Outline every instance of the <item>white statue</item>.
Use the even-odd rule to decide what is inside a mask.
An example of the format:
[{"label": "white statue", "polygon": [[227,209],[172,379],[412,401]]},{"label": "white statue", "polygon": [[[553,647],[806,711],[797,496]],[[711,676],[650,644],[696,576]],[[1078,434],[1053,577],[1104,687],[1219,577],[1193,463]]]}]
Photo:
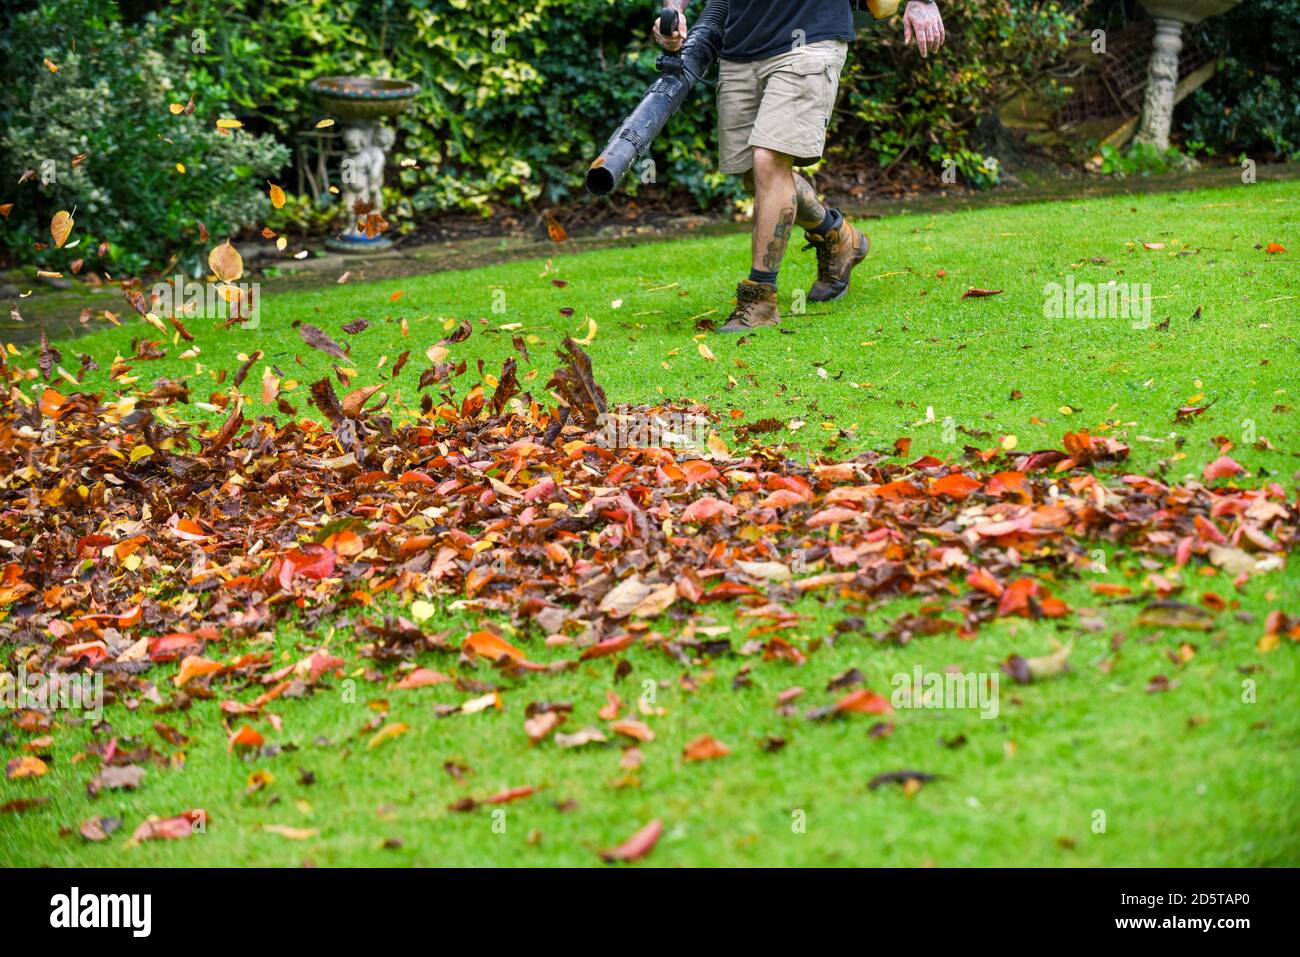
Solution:
[{"label": "white statue", "polygon": [[342,201],[348,216],[357,214],[357,203],[364,203],[366,212],[382,212],[383,206],[382,192],[387,151],[395,144],[395,132],[390,127],[352,126],[343,131],[345,156],[342,162]]}]

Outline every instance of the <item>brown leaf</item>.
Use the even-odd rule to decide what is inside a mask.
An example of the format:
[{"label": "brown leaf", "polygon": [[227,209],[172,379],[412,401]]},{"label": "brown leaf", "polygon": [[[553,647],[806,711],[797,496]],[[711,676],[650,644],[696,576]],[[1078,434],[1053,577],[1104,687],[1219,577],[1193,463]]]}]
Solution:
[{"label": "brown leaf", "polygon": [[324,332],[315,326],[305,323],[299,326],[299,335],[308,345],[337,359],[348,360],[349,356],[340,345]]},{"label": "brown leaf", "polygon": [[730,749],[724,744],[711,736],[706,734],[695,738],[684,747],[683,757],[685,761],[691,762],[718,759],[731,754]]},{"label": "brown leaf", "polygon": [[134,765],[104,767],[96,777],[88,784],[87,791],[92,797],[98,794],[101,790],[110,789],[120,789],[135,790],[140,784],[145,774],[145,768]]}]

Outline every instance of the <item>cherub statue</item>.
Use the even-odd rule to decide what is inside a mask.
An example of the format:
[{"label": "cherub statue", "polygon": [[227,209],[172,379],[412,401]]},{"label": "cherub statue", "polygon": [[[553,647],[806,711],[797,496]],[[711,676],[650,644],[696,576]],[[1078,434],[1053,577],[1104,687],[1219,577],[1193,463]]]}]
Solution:
[{"label": "cherub statue", "polygon": [[353,216],[357,202],[369,203],[369,182],[370,176],[368,151],[370,147],[370,138],[367,131],[357,127],[348,127],[343,132],[343,140],[345,152],[341,167],[342,190],[341,195],[345,218]]},{"label": "cherub statue", "polygon": [[387,126],[374,128],[371,139],[371,143],[365,150],[364,161],[367,171],[369,202],[374,212],[382,212],[383,208],[382,190],[387,153],[395,143],[395,131]]}]

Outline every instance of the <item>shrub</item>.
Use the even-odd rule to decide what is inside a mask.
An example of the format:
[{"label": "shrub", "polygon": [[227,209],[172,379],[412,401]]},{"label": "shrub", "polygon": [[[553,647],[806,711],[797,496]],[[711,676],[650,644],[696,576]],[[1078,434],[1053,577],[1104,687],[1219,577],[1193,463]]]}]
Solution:
[{"label": "shrub", "polygon": [[981,188],[996,184],[1000,168],[972,149],[972,135],[978,122],[995,106],[1015,92],[1029,89],[1049,100],[1061,93],[1045,69],[1064,56],[1078,23],[1073,7],[1034,0],[994,0],[977,4],[943,4],[942,12],[948,37],[942,52],[923,61],[912,47],[905,47],[896,20],[859,33],[845,76],[838,135],[848,151],[865,149],[877,165],[886,167],[906,158],[939,173],[948,160],[967,183]]},{"label": "shrub", "polygon": [[1300,61],[1300,8],[1291,0],[1254,0],[1246,7],[1206,21],[1204,29],[1207,44],[1224,58],[1215,76],[1180,107],[1187,135],[1229,153],[1245,153],[1286,160],[1300,160],[1300,101],[1294,76],[1295,64]]},{"label": "shrub", "polygon": [[[239,129],[224,131],[214,125],[220,101],[207,100],[199,89],[193,114],[172,115],[171,103],[187,104],[191,89],[168,64],[153,25],[123,26],[108,0],[47,0],[19,19],[4,40],[6,96],[0,113],[3,181],[13,184],[29,168],[37,174],[19,187],[3,235],[4,246],[18,259],[63,272],[70,261],[81,257],[100,265],[93,252],[102,241],[111,244],[104,267],[115,274],[163,266],[175,257],[193,272],[202,267],[201,222],[217,240],[259,221],[270,209],[265,182],[287,162],[289,152],[268,136],[253,136]],[[60,208],[76,212],[75,248],[35,250],[35,242],[48,242],[50,217]],[[79,22],[75,52],[66,37],[69,22]]]},{"label": "shrub", "polygon": [[[1300,61],[1300,7],[1291,0],[1252,0],[1187,30],[1189,42],[1196,42],[1220,58],[1219,68],[1211,79],[1176,108],[1175,133],[1207,148],[1211,153],[1235,156],[1243,151],[1257,158],[1300,160],[1300,101],[1293,76],[1295,62]],[[1087,27],[1119,28],[1136,19],[1150,19],[1137,0],[1092,0],[1084,17]]]},{"label": "shrub", "polygon": [[[525,5],[499,0],[413,0],[404,4],[364,0],[172,0],[166,16],[178,53],[202,81],[228,89],[232,100],[284,136],[316,115],[305,85],[315,76],[332,73],[372,73],[415,80],[423,89],[415,107],[396,122],[403,132],[394,159],[414,159],[419,166],[400,171],[401,185],[416,215],[450,207],[488,212],[495,204],[525,205],[574,199],[579,193],[586,165],[654,78],[655,49],[648,36],[649,7],[624,0],[541,0]],[[1067,42],[1073,14],[1054,2],[1000,0],[986,4],[945,6],[952,41],[943,54],[923,63],[913,50],[903,50],[899,21],[860,33],[849,60],[834,139],[851,159],[889,165],[901,155],[936,167],[948,157],[978,186],[996,182],[997,171],[970,149],[970,133],[991,104],[1015,86],[1039,83],[1037,69],[1057,57]],[[717,172],[712,87],[702,84],[653,146],[657,183],[687,190],[702,207],[740,196],[738,181]],[[189,55],[195,29],[208,41],[207,56]]]}]

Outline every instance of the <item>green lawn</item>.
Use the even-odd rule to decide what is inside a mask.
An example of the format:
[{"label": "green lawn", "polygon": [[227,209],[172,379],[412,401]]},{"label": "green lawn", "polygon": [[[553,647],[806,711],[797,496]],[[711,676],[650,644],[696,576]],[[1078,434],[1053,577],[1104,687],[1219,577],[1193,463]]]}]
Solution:
[{"label": "green lawn", "polygon": [[[613,657],[508,684],[502,711],[436,718],[431,706],[466,700],[452,685],[403,692],[365,681],[348,632],[280,630],[273,651],[288,664],[327,639],[358,677],[355,703],[335,692],[283,703],[283,731],[265,730],[280,753],[230,757],[215,699],[171,715],[114,705],[106,714],[119,739],[186,753],[183,769],[150,768],[139,791],[85,796],[99,761],[74,762],[89,736],[57,714],[48,775],[0,783],[0,802],[46,795],[46,805],[0,815],[0,864],[106,865],[365,864],[474,865],[599,864],[593,849],[615,846],[652,817],[664,820],[665,834],[646,863],[657,865],[1295,865],[1300,863],[1300,650],[1291,640],[1267,654],[1256,649],[1269,609],[1300,615],[1300,569],[1293,563],[1236,593],[1226,575],[1187,569],[1187,602],[1208,590],[1234,602],[1209,633],[1137,625],[1138,604],[1108,603],[1087,588],[1097,580],[1140,586],[1147,571],[1124,553],[1109,555],[1105,571],[1060,588],[1075,613],[1062,621],[998,619],[970,642],[941,634],[899,647],[850,632],[803,664],[723,656],[691,670],[699,689],[685,690],[682,665],[638,646],[623,654],[633,670],[619,681]],[[561,337],[597,331],[587,348],[612,404],[678,399],[744,413],[734,425],[775,417],[788,427],[762,439],[786,444],[790,456],[840,458],[912,437],[911,453],[951,458],[1015,435],[1018,449],[1059,448],[1063,433],[1087,428],[1133,447],[1126,469],[1195,480],[1226,437],[1249,485],[1279,481],[1294,501],[1300,464],[1300,267],[1300,182],[917,216],[862,222],[874,245],[847,298],[740,341],[693,330],[701,313],[721,322],[748,260],[747,236],[681,240],[509,265],[267,297],[256,331],[189,321],[196,343],[165,343],[167,359],[134,363],[140,382],[183,376],[200,402],[255,348],[265,353],[242,387],[256,414],[264,363],[299,383],[282,394],[306,415],[306,384],[329,372],[332,361],[300,340],[292,324],[311,323],[351,346],[357,386],[379,381],[376,366],[412,350],[388,410],[417,409],[424,350],[462,318],[475,330],[452,354],[484,367],[494,373],[524,335],[538,376],[522,384],[540,397]],[[898,711],[892,736],[871,737],[872,717],[805,722],[803,709],[835,700],[826,681],[852,666],[888,696],[891,676],[916,666],[993,673],[1009,654],[1044,655],[1056,639],[1074,641],[1073,672],[1038,684],[1002,684],[1000,715],[988,721],[972,710]],[[648,679],[656,683],[654,739],[639,770],[623,770],[617,744],[561,752],[551,741],[530,748],[522,726],[529,701],[572,701],[568,732],[594,724],[609,689],[634,702]],[[1150,284],[1153,320],[1044,318],[1044,284],[1074,282]],[[122,304],[123,325],[59,344],[67,370],[86,352],[101,365],[84,386],[103,392],[113,356],[160,335]],[[196,807],[211,815],[206,832],[183,841],[127,844],[140,821]],[[535,796],[493,809],[450,812],[451,802],[524,785],[542,788]],[[806,600],[803,636],[824,639],[850,610]],[[365,748],[380,700],[411,731],[373,751]],[[906,768],[941,775],[917,792],[867,786],[874,775]],[[812,280],[812,254],[791,251],[782,274],[782,304]],[[684,743],[707,732],[733,751],[719,761],[683,762]],[[84,842],[76,827],[92,815],[122,816],[124,826],[105,843]],[[901,599],[871,608],[865,631],[879,631],[917,603]],[[776,713],[776,695],[795,684],[807,689],[793,718]],[[151,726],[160,718],[193,738],[182,750],[164,743]],[[30,736],[6,726],[1,739],[7,762]],[[478,622],[449,613],[435,624],[463,635]],[[260,829],[266,824],[319,831],[302,841]],[[351,337],[339,327],[361,316],[374,325]],[[564,656],[533,641],[527,651],[538,661]],[[998,297],[960,299],[968,287],[1004,290]],[[275,780],[248,794],[249,775],[259,769]],[[1203,414],[1176,424],[1176,409],[1209,405]],[[1174,687],[1149,694],[1148,682],[1163,673]],[[788,741],[774,754],[759,747],[767,735]],[[1195,654],[1180,665],[1169,656],[1186,642]],[[472,769],[459,780],[443,768],[450,761]],[[176,666],[152,671],[161,688]],[[743,665],[753,683],[732,686]],[[735,622],[737,648],[749,625]]]}]

